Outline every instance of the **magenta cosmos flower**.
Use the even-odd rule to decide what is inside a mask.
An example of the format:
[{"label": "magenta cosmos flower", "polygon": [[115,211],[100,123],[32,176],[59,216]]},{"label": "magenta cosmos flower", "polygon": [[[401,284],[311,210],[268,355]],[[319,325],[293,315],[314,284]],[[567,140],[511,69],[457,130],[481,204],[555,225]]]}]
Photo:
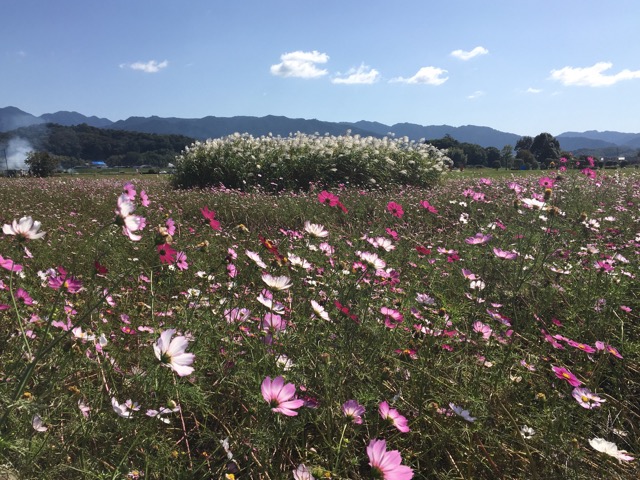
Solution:
[{"label": "magenta cosmos flower", "polygon": [[209,210],[207,206],[206,206],[200,209],[202,214],[205,219],[209,224],[213,230],[219,231],[221,230],[221,226],[219,221],[215,218],[215,211],[213,211]]},{"label": "magenta cosmos flower", "polygon": [[39,232],[41,225],[40,221],[35,221],[29,216],[21,217],[19,221],[13,220],[11,225],[7,224],[3,225],[3,233],[6,235],[13,235],[22,240],[33,239],[41,239],[45,234],[45,232]]},{"label": "magenta cosmos flower", "polygon": [[391,422],[400,432],[405,433],[410,431],[406,417],[405,417],[398,412],[398,410],[390,408],[388,402],[385,401],[379,404],[379,412],[382,418]]},{"label": "magenta cosmos flower", "polygon": [[372,468],[373,472],[377,477],[386,480],[409,480],[413,478],[413,470],[407,466],[401,465],[402,459],[398,450],[386,451],[386,440],[372,440],[366,449],[369,459],[369,463]]},{"label": "magenta cosmos flower", "polygon": [[387,211],[397,218],[401,218],[404,214],[404,212],[403,207],[399,204],[395,202],[392,201],[387,204]]},{"label": "magenta cosmos flower", "polygon": [[563,367],[552,366],[552,369],[556,376],[557,377],[566,381],[573,387],[579,387],[582,383],[578,378],[567,369]]},{"label": "magenta cosmos flower", "polygon": [[165,243],[157,246],[157,250],[161,263],[170,264],[176,261],[177,251],[170,246],[170,245]]},{"label": "magenta cosmos flower", "polygon": [[176,333],[176,329],[169,329],[162,332],[159,339],[153,346],[156,357],[165,365],[171,368],[179,376],[186,376],[192,373],[195,369],[190,365],[194,362],[195,356],[193,353],[187,353],[186,349],[188,345],[188,340],[183,336],[177,336],[172,339],[172,336]]},{"label": "magenta cosmos flower", "polygon": [[328,205],[333,207],[338,205],[339,201],[339,197],[325,190],[318,194],[318,201],[323,204],[328,204]]},{"label": "magenta cosmos flower", "polygon": [[295,410],[299,408],[304,404],[303,400],[294,398],[296,387],[292,382],[285,385],[283,376],[279,376],[272,380],[270,377],[266,377],[261,384],[261,390],[264,400],[272,406],[271,410],[276,413],[281,413],[286,416],[295,416],[299,413]]}]

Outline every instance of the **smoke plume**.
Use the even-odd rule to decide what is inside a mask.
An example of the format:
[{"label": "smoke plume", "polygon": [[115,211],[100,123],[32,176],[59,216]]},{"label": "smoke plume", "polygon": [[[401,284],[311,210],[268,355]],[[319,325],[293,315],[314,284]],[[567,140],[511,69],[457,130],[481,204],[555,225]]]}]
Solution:
[{"label": "smoke plume", "polygon": [[7,145],[4,147],[6,159],[6,163],[4,165],[0,165],[0,169],[17,170],[27,170],[28,168],[25,161],[30,152],[35,150],[29,141],[21,137],[14,137],[8,141]]}]

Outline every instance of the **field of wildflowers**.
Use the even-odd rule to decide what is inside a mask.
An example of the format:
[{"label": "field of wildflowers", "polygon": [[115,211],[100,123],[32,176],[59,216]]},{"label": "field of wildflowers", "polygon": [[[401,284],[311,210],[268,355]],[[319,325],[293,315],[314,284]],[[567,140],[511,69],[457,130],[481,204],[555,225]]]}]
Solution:
[{"label": "field of wildflowers", "polygon": [[358,135],[333,136],[310,135],[299,133],[288,137],[270,136],[253,137],[247,134],[235,134],[227,137],[198,142],[188,146],[176,160],[176,169],[172,184],[179,188],[222,186],[245,191],[257,186],[269,192],[294,191],[307,191],[310,184],[321,184],[327,186],[347,185],[353,187],[370,187],[378,185],[408,185],[426,187],[436,183],[442,173],[452,162],[442,151],[429,144],[411,140],[407,137],[395,138],[362,137]]},{"label": "field of wildflowers", "polygon": [[638,478],[640,443],[640,176],[636,172],[547,172],[525,177],[447,179],[427,190],[410,187],[381,191],[340,188],[274,195],[218,189],[172,190],[163,178],[105,179],[0,179],[3,233],[0,242],[0,472],[14,472],[19,479],[243,479],[411,479],[549,479]]}]

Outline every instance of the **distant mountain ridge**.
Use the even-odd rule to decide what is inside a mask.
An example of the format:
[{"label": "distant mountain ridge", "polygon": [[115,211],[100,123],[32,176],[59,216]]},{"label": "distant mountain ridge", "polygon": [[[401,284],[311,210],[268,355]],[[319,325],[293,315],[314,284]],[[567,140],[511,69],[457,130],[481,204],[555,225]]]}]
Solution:
[{"label": "distant mountain ridge", "polygon": [[[35,116],[10,105],[0,109],[0,132],[7,132],[17,128],[36,124],[53,123],[68,126],[86,124],[93,127],[146,133],[183,135],[201,140],[226,136],[238,132],[259,136],[268,134],[286,136],[295,132],[341,135],[350,130],[352,134],[381,137],[391,134],[401,137],[406,136],[413,140],[441,138],[448,135],[461,142],[477,144],[483,147],[495,147],[500,149],[506,145],[514,145],[523,136],[512,133],[502,132],[489,127],[469,125],[457,127],[446,125],[436,125],[426,126],[409,123],[398,123],[391,126],[372,121],[344,122],[328,122],[315,119],[292,118],[270,115],[263,117],[244,116],[224,117],[207,116],[202,118],[148,117],[130,117],[125,120],[112,121],[108,119],[94,116],[86,116],[77,112],[62,111]],[[630,150],[640,148],[640,133],[627,133],[611,131],[589,131],[585,132],[566,132],[556,136],[562,149],[572,151],[596,149],[619,150]]]}]

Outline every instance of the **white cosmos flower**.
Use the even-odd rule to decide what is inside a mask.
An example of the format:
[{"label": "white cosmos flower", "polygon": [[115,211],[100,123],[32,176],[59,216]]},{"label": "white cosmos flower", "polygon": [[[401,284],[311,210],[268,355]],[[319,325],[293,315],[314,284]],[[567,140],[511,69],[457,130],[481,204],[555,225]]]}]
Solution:
[{"label": "white cosmos flower", "polygon": [[330,321],[329,315],[328,314],[324,308],[319,303],[314,300],[311,300],[310,302],[315,313],[321,318],[325,320]]},{"label": "white cosmos flower", "polygon": [[364,262],[372,266],[377,270],[383,270],[386,266],[385,261],[380,258],[376,253],[356,251],[356,255]]},{"label": "white cosmos flower", "polygon": [[526,439],[532,438],[535,434],[536,433],[534,429],[526,425],[523,425],[520,430],[521,435]]},{"label": "white cosmos flower", "polygon": [[304,230],[311,235],[315,237],[322,238],[328,237],[329,233],[323,225],[310,223],[309,221],[306,221],[304,225]]},{"label": "white cosmos flower", "polygon": [[144,224],[144,219],[138,215],[134,215],[135,206],[126,193],[120,195],[117,201],[117,207],[115,211],[119,218],[119,223],[122,224],[122,230],[124,235],[129,237],[133,241],[139,241],[142,237],[134,232],[141,230]]},{"label": "white cosmos flower", "polygon": [[375,238],[367,238],[366,240],[372,245],[377,248],[380,248],[388,252],[395,249],[395,246],[390,239],[383,237],[377,237]]},{"label": "white cosmos flower", "polygon": [[273,312],[281,315],[284,311],[284,305],[281,303],[273,300],[273,298],[263,293],[260,293],[257,300],[268,309]]},{"label": "white cosmos flower", "polygon": [[137,402],[132,402],[131,398],[124,403],[125,404],[120,404],[115,397],[112,397],[112,407],[115,412],[121,417],[126,418],[131,418],[134,411],[141,409]]},{"label": "white cosmos flower", "polygon": [[246,255],[252,260],[261,268],[267,268],[267,266],[263,261],[258,253],[248,250],[245,251]]},{"label": "white cosmos flower", "polygon": [[615,458],[619,461],[633,461],[635,457],[629,456],[627,452],[623,450],[619,450],[617,446],[613,443],[605,440],[601,438],[594,438],[589,440],[590,445],[596,450],[611,456]]},{"label": "white cosmos flower", "polygon": [[41,239],[45,234],[45,232],[38,232],[41,226],[41,222],[35,221],[29,216],[24,216],[19,221],[13,220],[12,225],[6,224],[3,227],[3,233],[7,235],[14,235],[22,239]]},{"label": "white cosmos flower", "polygon": [[533,209],[541,209],[545,206],[545,202],[543,202],[533,198],[525,198],[521,200],[524,205],[528,208]]},{"label": "white cosmos flower", "polygon": [[452,403],[449,403],[449,406],[453,412],[464,419],[469,422],[474,422],[476,419],[476,417],[471,417],[469,411],[462,408]]},{"label": "white cosmos flower", "polygon": [[34,429],[35,430],[39,432],[44,432],[48,430],[48,427],[44,426],[44,423],[41,417],[37,414],[35,414],[32,419],[32,425]]},{"label": "white cosmos flower", "polygon": [[262,275],[262,280],[271,288],[275,290],[284,290],[289,289],[292,285],[291,281],[288,277],[284,276],[273,276],[267,272]]},{"label": "white cosmos flower", "polygon": [[165,365],[168,366],[180,376],[186,376],[191,374],[195,370],[191,365],[195,358],[194,353],[185,353],[188,343],[187,337],[181,336],[177,336],[172,339],[172,336],[176,333],[176,329],[169,329],[162,332],[160,337],[153,346],[156,357]]},{"label": "white cosmos flower", "polygon": [[289,254],[287,257],[289,261],[289,263],[293,266],[298,266],[303,268],[306,270],[308,270],[312,268],[312,264],[305,259],[302,258],[294,254]]}]

